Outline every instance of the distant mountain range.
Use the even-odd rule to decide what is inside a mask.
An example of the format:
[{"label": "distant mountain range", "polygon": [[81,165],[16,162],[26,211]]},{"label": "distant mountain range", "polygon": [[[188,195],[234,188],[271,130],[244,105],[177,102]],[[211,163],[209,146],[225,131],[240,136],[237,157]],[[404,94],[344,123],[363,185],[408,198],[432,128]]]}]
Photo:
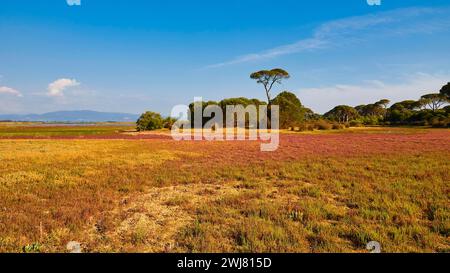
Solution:
[{"label": "distant mountain range", "polygon": [[114,122],[132,122],[136,121],[140,116],[135,114],[119,113],[112,113],[92,111],[86,111],[64,111],[52,112],[41,114],[15,115],[0,115],[0,120],[17,121],[30,121],[53,122],[105,122],[109,121]]}]

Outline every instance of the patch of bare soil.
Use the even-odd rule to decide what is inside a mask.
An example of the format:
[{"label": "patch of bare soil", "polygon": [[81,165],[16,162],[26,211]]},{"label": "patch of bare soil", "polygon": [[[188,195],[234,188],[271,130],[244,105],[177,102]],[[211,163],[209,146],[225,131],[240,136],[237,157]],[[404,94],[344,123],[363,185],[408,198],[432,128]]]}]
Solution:
[{"label": "patch of bare soil", "polygon": [[[237,191],[235,187],[231,186],[217,185],[192,184],[159,188],[153,188],[138,196],[121,201],[121,207],[114,211],[106,213],[101,220],[93,223],[88,235],[87,251],[98,252],[143,252],[148,253],[177,252],[178,247],[175,239],[178,233],[194,221],[197,206],[216,199],[224,195]],[[118,250],[117,246],[122,246]]]}]

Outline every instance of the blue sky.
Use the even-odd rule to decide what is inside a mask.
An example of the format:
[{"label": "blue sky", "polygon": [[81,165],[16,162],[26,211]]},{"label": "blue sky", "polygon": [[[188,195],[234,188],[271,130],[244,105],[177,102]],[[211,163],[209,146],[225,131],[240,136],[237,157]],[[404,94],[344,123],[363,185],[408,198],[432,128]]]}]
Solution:
[{"label": "blue sky", "polygon": [[249,74],[256,70],[280,67],[289,71],[293,77],[277,88],[274,94],[286,89],[296,93],[304,104],[321,113],[338,104],[358,105],[386,98],[393,100],[414,99],[427,92],[434,92],[450,80],[450,3],[446,0],[382,0],[382,6],[368,6],[365,0],[348,0],[342,1],[320,0],[311,1],[287,0],[274,5],[272,1],[235,0],[221,1],[167,1],[81,0],[81,5],[69,6],[65,0],[32,1],[26,0],[2,0],[0,6],[0,113],[41,113],[50,111],[88,109],[92,110],[137,113],[150,110],[168,114],[173,106],[187,103],[200,96],[207,100],[219,100],[226,97],[246,96],[265,99],[262,88],[249,79]]}]

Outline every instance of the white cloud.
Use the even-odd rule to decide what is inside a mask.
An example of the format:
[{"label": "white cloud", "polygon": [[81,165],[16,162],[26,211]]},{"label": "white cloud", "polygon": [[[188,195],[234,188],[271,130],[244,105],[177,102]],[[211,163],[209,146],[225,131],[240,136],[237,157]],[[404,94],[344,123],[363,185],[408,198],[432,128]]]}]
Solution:
[{"label": "white cloud", "polygon": [[18,97],[23,97],[23,95],[18,91],[12,88],[4,86],[0,86],[0,94],[5,94],[12,95]]},{"label": "white cloud", "polygon": [[[315,29],[312,36],[293,43],[256,53],[249,54],[232,59],[228,61],[207,66],[206,68],[214,68],[253,61],[268,59],[281,56],[313,50],[322,49],[333,46],[333,47],[363,40],[368,37],[373,36],[392,35],[396,36],[417,33],[430,33],[444,29],[450,28],[450,21],[444,13],[450,10],[447,8],[438,9],[430,8],[406,8],[396,10],[346,18],[325,23]],[[442,15],[442,16],[430,18],[430,16]]]},{"label": "white cloud", "polygon": [[242,56],[236,58],[231,61],[210,65],[205,68],[215,68],[230,65],[242,63],[264,59],[274,58],[280,56],[285,55],[311,50],[327,47],[328,42],[324,40],[315,38],[301,40],[295,43],[278,47],[259,53],[255,53]]},{"label": "white cloud", "polygon": [[434,75],[423,73],[417,73],[405,77],[398,83],[388,83],[376,80],[366,81],[362,84],[358,85],[353,85],[339,84],[332,86],[328,86],[316,88],[303,88],[297,92],[303,104],[320,113],[324,113],[330,110],[335,106],[340,105],[348,105],[355,106],[365,104],[373,103],[381,99],[389,99],[393,102],[397,102],[410,99],[417,100],[423,95],[429,93],[436,93],[450,80],[450,74],[445,74]]},{"label": "white cloud", "polygon": [[65,94],[62,92],[68,88],[80,85],[81,84],[74,79],[61,78],[49,84],[48,88],[48,92],[47,94],[48,96],[57,97],[61,97]]},{"label": "white cloud", "polygon": [[81,6],[81,0],[66,0],[66,3],[70,6]]}]

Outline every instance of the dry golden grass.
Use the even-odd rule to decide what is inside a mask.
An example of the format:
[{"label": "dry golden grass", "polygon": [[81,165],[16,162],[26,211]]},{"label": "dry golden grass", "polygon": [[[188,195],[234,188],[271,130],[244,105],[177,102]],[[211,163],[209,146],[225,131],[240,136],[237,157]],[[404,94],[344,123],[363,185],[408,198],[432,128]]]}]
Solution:
[{"label": "dry golden grass", "polygon": [[169,140],[34,140],[0,140],[0,252],[63,252],[68,241],[81,241],[84,251],[95,252],[365,252],[365,244],[371,240],[380,241],[385,252],[450,252],[449,232],[450,228],[449,189],[450,173],[450,131],[444,130],[389,129],[377,131],[314,135],[296,134],[283,135],[280,149],[273,153],[260,153],[258,142],[176,142]]},{"label": "dry golden grass", "polygon": [[143,143],[120,141],[68,141],[20,140],[1,140],[0,145],[0,207],[3,211],[0,215],[0,248],[5,251],[19,251],[21,247],[38,242],[42,247],[42,251],[63,251],[63,242],[71,237],[75,240],[78,233],[83,232],[82,228],[102,212],[115,208],[121,197],[130,192],[143,191],[147,183],[142,171],[147,174],[165,161],[176,158],[176,153],[165,150],[145,150]]}]

